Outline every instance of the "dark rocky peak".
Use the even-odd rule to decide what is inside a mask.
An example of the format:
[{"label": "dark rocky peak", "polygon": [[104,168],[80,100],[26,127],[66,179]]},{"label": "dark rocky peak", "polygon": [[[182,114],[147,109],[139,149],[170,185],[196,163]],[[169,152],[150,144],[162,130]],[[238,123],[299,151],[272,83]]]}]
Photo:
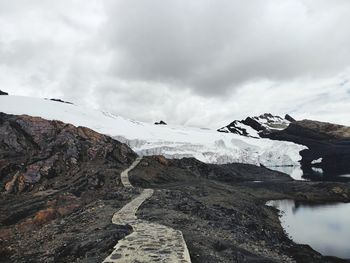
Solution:
[{"label": "dark rocky peak", "polygon": [[53,101],[63,103],[70,104],[74,104],[72,102],[64,101],[60,99],[51,98],[50,100]]},{"label": "dark rocky peak", "polygon": [[293,117],[288,114],[286,114],[285,117],[286,120],[291,122],[295,122],[296,121]]},{"label": "dark rocky peak", "polygon": [[162,120],[158,121],[160,122],[156,122],[153,124],[158,125],[167,125],[167,123]]},{"label": "dark rocky peak", "polygon": [[266,113],[259,116],[250,118],[249,116],[245,121],[248,124],[250,119],[254,120],[256,124],[256,128],[260,128],[262,130],[282,130],[286,128],[287,128],[290,123],[291,122],[281,117],[276,115],[272,115],[271,113]]},{"label": "dark rocky peak", "polygon": [[0,91],[0,95],[8,95],[8,93],[1,90]]},{"label": "dark rocky peak", "polygon": [[[244,136],[250,137],[259,138],[259,136],[255,129],[252,128],[252,126],[248,125],[245,124],[244,121],[240,121],[236,120],[224,127],[217,130],[217,131],[227,133],[233,133]],[[255,125],[255,121],[252,121],[252,124]]]},{"label": "dark rocky peak", "polygon": [[269,133],[278,130],[282,130],[288,127],[291,121],[288,120],[279,116],[272,115],[271,113],[266,113],[259,116],[252,117],[248,117],[244,120],[238,121],[237,119],[228,125],[218,130],[220,132],[233,133],[249,137],[253,137],[258,138],[260,137],[261,133]]}]

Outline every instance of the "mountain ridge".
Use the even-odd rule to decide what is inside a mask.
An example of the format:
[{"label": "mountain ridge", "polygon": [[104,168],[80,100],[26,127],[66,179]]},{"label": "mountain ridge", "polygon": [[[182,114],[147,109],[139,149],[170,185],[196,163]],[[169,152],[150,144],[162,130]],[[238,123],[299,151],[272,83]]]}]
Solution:
[{"label": "mountain ridge", "polygon": [[224,132],[241,133],[241,122],[254,132],[242,134],[240,135],[251,137],[252,134],[259,138],[266,138],[278,141],[289,141],[297,144],[306,146],[307,148],[300,151],[302,157],[301,161],[301,167],[306,178],[321,180],[324,178],[330,180],[334,179],[334,175],[339,176],[350,174],[350,127],[331,123],[305,119],[298,121],[288,115],[284,118],[267,113],[256,117],[248,117],[242,121],[234,121],[217,131]]},{"label": "mountain ridge", "polygon": [[261,134],[283,129],[287,128],[290,123],[295,120],[288,114],[283,118],[277,115],[273,115],[270,113],[265,113],[258,116],[248,117],[243,120],[235,120],[226,126],[218,129],[219,132],[234,133],[245,136],[257,138],[261,138]]}]

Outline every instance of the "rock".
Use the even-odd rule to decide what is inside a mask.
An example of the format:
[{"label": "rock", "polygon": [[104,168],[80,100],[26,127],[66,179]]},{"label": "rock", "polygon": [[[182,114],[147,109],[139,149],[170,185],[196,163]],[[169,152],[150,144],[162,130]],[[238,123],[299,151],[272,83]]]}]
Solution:
[{"label": "rock", "polygon": [[309,148],[300,152],[302,158],[301,162],[303,171],[305,176],[317,180],[319,177],[318,170],[312,169],[314,160],[321,160],[317,165],[323,175],[322,181],[329,178],[333,181],[335,176],[350,173],[350,146],[349,142],[350,138],[350,127],[334,124],[309,120],[294,121],[284,130],[272,132],[272,133],[263,135],[263,137],[278,140],[290,141],[299,144],[307,146]]},{"label": "rock", "polygon": [[6,92],[4,92],[0,90],[0,95],[8,95],[8,93]]},{"label": "rock", "polygon": [[165,166],[168,166],[169,164],[168,160],[163,156],[161,155],[157,155],[159,156],[154,156],[155,159],[161,164]]},{"label": "rock", "polygon": [[19,174],[19,172],[17,172],[12,178],[12,179],[5,184],[5,189],[6,193],[10,193],[14,192],[14,188],[16,184]]},{"label": "rock", "polygon": [[68,205],[59,207],[58,209],[57,207],[57,213],[61,216],[65,216],[71,213],[76,209],[80,207],[80,205],[78,204],[70,204]]},{"label": "rock", "polygon": [[44,224],[56,218],[57,215],[55,209],[51,208],[48,208],[44,210],[39,210],[41,211],[37,212],[33,220],[33,224],[40,225]]},{"label": "rock", "polygon": [[0,230],[0,239],[7,239],[11,238],[11,237],[13,234],[13,230],[7,228],[3,228],[1,229]]},{"label": "rock", "polygon": [[153,124],[158,125],[167,125],[167,123],[162,120],[158,121],[160,122],[156,122]]},{"label": "rock", "polygon": [[249,117],[243,120],[236,120],[232,122],[228,125],[217,130],[220,132],[233,133],[245,136],[250,137],[260,138],[261,134],[269,133],[278,130],[282,130],[286,128],[291,122],[285,118],[275,115],[270,114],[272,113],[266,113],[259,116]]},{"label": "rock", "polygon": [[213,246],[213,247],[215,250],[221,252],[219,251],[223,251],[229,248],[229,244],[228,244],[224,241],[218,240],[220,241],[216,241]]},{"label": "rock", "polygon": [[120,179],[120,172],[130,165],[137,156],[128,146],[85,127],[78,127],[58,121],[50,121],[40,118],[23,115],[17,116],[0,113],[0,254],[1,262],[76,262],[83,258],[89,258],[90,262],[102,262],[116,243],[131,231],[130,227],[120,226],[111,226],[111,219],[114,212],[137,194],[137,190],[126,190],[117,183]]},{"label": "rock", "polygon": [[[37,185],[45,189],[45,185],[38,185],[42,181],[48,183],[54,178],[59,176],[60,180],[55,180],[56,187],[62,183],[67,184],[63,181],[59,182],[64,178],[71,180],[73,174],[77,172],[79,167],[84,163],[99,162],[102,164],[107,160],[121,164],[126,164],[132,161],[136,156],[129,147],[116,141],[109,137],[98,133],[84,127],[76,127],[57,121],[49,121],[39,118],[31,117],[23,115],[19,117],[8,115],[0,113],[0,172],[7,170],[11,170],[6,176],[1,178],[0,180],[7,180],[3,183],[6,193],[28,191]],[[89,183],[93,186],[100,186],[102,182],[100,177],[93,179],[96,173],[90,169],[86,169],[86,175],[91,175]]]},{"label": "rock", "polygon": [[74,104],[72,102],[64,101],[60,99],[51,98],[50,100],[52,101],[64,103],[69,104]]},{"label": "rock", "polygon": [[285,119],[291,122],[295,122],[296,120],[288,114],[286,114],[285,117]]}]

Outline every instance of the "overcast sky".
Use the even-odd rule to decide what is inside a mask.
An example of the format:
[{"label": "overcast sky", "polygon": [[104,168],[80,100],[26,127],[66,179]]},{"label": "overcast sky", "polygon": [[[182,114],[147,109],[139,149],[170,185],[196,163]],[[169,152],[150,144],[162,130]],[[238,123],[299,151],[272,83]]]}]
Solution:
[{"label": "overcast sky", "polygon": [[175,124],[218,128],[231,121],[266,112],[277,114],[289,113],[297,119],[308,118],[340,123],[350,125],[350,0],[180,0],[61,0],[57,1],[39,0],[0,0],[0,89],[15,95],[59,98],[90,107],[107,110],[126,117],[151,122],[162,120]]}]

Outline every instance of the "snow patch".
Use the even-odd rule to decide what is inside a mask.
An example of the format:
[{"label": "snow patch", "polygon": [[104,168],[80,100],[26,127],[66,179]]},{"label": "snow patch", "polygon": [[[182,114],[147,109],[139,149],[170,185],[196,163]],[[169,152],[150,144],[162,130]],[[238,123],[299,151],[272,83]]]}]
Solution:
[{"label": "snow patch", "polygon": [[312,170],[317,173],[322,174],[323,174],[323,169],[322,168],[318,168],[312,167]]},{"label": "snow patch", "polygon": [[317,164],[322,163],[323,158],[322,160],[322,158],[318,158],[318,159],[312,161],[311,164]]}]

